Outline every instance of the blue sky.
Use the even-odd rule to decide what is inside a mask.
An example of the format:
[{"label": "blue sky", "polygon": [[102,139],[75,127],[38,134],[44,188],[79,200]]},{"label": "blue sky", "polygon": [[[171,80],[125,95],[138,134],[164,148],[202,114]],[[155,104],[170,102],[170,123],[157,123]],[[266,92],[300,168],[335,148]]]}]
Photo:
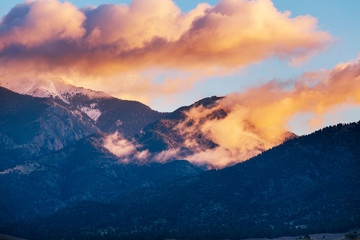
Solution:
[{"label": "blue sky", "polygon": [[[314,1],[308,0],[297,1],[285,0],[273,0],[275,7],[280,11],[290,10],[292,17],[303,15],[310,15],[318,19],[318,25],[320,29],[329,33],[336,39],[333,45],[324,51],[319,53],[301,65],[290,66],[288,62],[271,58],[256,64],[251,65],[229,75],[216,77],[210,77],[205,81],[197,82],[193,88],[183,93],[178,94],[172,97],[177,100],[172,101],[167,98],[162,97],[155,99],[150,103],[151,107],[161,111],[171,111],[182,105],[188,105],[201,98],[214,95],[220,96],[235,92],[241,92],[248,88],[274,79],[281,80],[295,79],[306,72],[313,71],[318,71],[322,69],[331,69],[340,62],[348,62],[357,58],[360,51],[360,33],[359,29],[360,17],[360,1],[354,0],[340,1],[342,0],[318,0]],[[343,107],[341,111],[329,113],[332,117],[325,124],[331,124],[337,121],[347,122],[360,120],[360,111],[358,107]],[[129,4],[130,0],[124,1],[120,1],[110,0],[106,1],[92,0],[71,0],[70,2],[79,7],[90,5],[96,6],[106,3],[113,3],[117,4],[122,3]],[[199,3],[204,1],[174,0],[182,10],[186,12],[192,9]],[[15,4],[24,2],[19,0],[1,1],[0,6],[0,14],[4,16]],[[296,129],[299,134],[311,131],[307,128],[301,128],[301,120],[292,124],[292,128]],[[214,5],[218,1],[210,0],[207,3]],[[163,75],[159,75],[160,82]]]}]

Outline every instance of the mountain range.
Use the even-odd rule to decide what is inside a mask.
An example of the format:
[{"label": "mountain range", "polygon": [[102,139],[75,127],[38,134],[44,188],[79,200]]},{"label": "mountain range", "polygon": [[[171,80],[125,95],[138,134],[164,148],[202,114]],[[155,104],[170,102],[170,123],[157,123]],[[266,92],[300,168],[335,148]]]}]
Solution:
[{"label": "mountain range", "polygon": [[[298,136],[288,131],[283,143],[269,150],[260,148],[262,153],[246,161],[217,170],[212,166],[195,164],[184,159],[194,153],[215,148],[219,145],[201,131],[201,125],[187,118],[187,113],[191,108],[201,107],[210,111],[198,121],[226,118],[228,111],[217,106],[221,97],[206,98],[170,113],[160,113],[139,102],[121,100],[102,93],[55,81],[41,85],[18,89],[0,87],[0,233],[10,234],[30,239],[98,239],[141,238],[145,239],[186,238],[197,239],[267,237],[325,232],[346,231],[360,225],[360,151],[358,145],[360,141],[360,123],[341,124],[323,129],[306,136]],[[192,130],[187,132],[178,130],[181,124]]]}]

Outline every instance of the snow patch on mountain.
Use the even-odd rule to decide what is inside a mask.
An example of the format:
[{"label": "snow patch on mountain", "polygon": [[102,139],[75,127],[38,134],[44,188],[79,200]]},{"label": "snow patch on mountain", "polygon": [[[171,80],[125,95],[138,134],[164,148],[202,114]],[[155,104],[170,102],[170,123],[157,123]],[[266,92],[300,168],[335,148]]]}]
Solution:
[{"label": "snow patch on mountain", "polygon": [[38,79],[34,80],[25,79],[17,81],[0,82],[0,86],[4,87],[10,90],[21,94],[28,95],[35,97],[47,98],[50,97],[62,99],[61,100],[69,105],[73,97],[77,95],[81,95],[86,96],[91,99],[104,98],[110,98],[111,96],[103,92],[97,91],[92,90],[81,87],[74,86],[60,79],[54,79],[50,80]]},{"label": "snow patch on mountain", "polygon": [[59,93],[58,89],[54,83],[55,82],[49,81],[44,81],[36,84],[29,90],[27,91],[22,94],[29,95],[36,97],[46,98],[53,97],[57,97],[61,99],[64,102],[68,104],[69,104],[69,101],[65,98],[63,97],[61,93]]},{"label": "snow patch on mountain", "polygon": [[101,111],[98,109],[91,108],[87,107],[81,107],[80,110],[87,115],[93,120],[96,122],[99,117],[101,116]]},{"label": "snow patch on mountain", "polygon": [[59,92],[61,96],[69,101],[75,96],[80,95],[86,96],[90,99],[109,98],[111,98],[111,96],[103,92],[93,90],[84,88],[82,87],[78,87],[71,85],[63,83],[57,88],[59,88]]}]

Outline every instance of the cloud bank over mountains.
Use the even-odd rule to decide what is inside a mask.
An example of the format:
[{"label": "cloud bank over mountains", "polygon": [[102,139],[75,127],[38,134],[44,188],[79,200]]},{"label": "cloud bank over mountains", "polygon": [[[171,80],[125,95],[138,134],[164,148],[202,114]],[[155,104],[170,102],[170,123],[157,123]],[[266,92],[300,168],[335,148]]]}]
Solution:
[{"label": "cloud bank over mountains", "polygon": [[[57,0],[41,1],[27,1],[14,7],[3,18],[0,25],[0,43],[1,81],[15,81],[25,78],[31,80],[58,77],[77,85],[106,91],[117,96],[123,95],[137,97],[145,94],[149,99],[155,94],[162,95],[171,94],[191,88],[195,82],[202,80],[200,76],[208,76],[216,72],[233,70],[274,57],[297,63],[305,60],[310,56],[326,48],[332,41],[331,35],[318,29],[316,17],[308,16],[291,17],[290,12],[279,12],[270,0],[246,1],[223,0],[214,6],[204,3],[188,12],[184,12],[170,0],[133,0],[129,6],[121,4],[104,4],[97,7],[87,7],[79,9],[69,2],[61,2]],[[183,81],[183,76],[179,78],[166,78],[164,82],[155,84],[150,77],[146,79],[140,74],[150,69],[171,70],[192,74]],[[173,88],[182,84],[186,86],[182,88]]]}]

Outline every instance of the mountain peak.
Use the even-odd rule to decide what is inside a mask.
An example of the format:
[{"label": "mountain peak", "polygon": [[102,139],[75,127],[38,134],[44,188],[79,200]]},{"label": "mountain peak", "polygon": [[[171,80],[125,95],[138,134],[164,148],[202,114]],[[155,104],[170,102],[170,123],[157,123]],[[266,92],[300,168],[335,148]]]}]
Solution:
[{"label": "mountain peak", "polygon": [[111,96],[103,92],[93,90],[75,86],[61,79],[51,79],[31,80],[25,79],[21,81],[4,82],[0,82],[0,86],[4,87],[18,93],[25,95],[29,95],[34,97],[45,98],[57,98],[63,101],[64,103],[69,104],[74,96],[79,95],[86,96],[91,99],[102,98],[111,98]]}]

